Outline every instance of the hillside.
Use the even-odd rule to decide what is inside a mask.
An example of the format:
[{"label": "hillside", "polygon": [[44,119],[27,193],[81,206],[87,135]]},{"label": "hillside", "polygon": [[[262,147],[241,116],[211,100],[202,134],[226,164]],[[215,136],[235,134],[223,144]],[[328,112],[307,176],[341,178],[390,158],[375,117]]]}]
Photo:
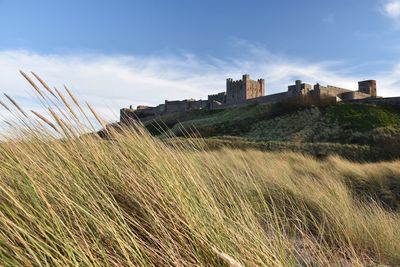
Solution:
[{"label": "hillside", "polygon": [[[176,120],[196,124],[200,130],[218,125],[222,135],[206,138],[165,138],[165,132],[157,139],[142,127],[106,127],[109,139],[105,140],[94,134],[84,134],[91,125],[79,119],[89,117],[70,91],[68,100],[57,90],[58,96],[49,88],[48,92],[35,91],[43,100],[43,106],[52,112],[52,117],[36,113],[29,117],[11,97],[9,102],[20,112],[8,121],[9,125],[20,125],[17,139],[9,139],[0,143],[0,259],[2,266],[290,266],[400,266],[400,237],[397,233],[400,226],[400,161],[369,163],[356,163],[334,156],[329,156],[323,161],[297,153],[278,153],[262,152],[252,148],[292,147],[315,149],[322,147],[335,150],[346,148],[348,152],[364,155],[372,148],[368,145],[356,144],[262,140],[256,133],[272,127],[267,122],[279,121],[287,126],[295,123],[305,125],[308,120],[295,119],[305,113],[310,118],[316,114],[315,108],[298,108],[278,106],[258,106],[208,113],[202,112],[182,114],[180,118],[169,116],[169,127],[178,134]],[[380,128],[396,130],[398,117],[396,111],[386,107],[352,106],[336,106],[317,109],[320,113],[318,121],[331,120],[342,130],[351,121],[349,128],[365,133]],[[241,150],[228,148],[209,150],[213,146],[217,147],[224,143],[242,144]],[[229,129],[236,129],[237,137],[226,137]],[[53,99],[60,104],[55,111],[49,104]],[[236,119],[241,127],[234,128]],[[91,114],[99,118],[93,108]],[[362,153],[354,147],[366,149]],[[364,114],[369,114],[369,121],[364,118]]]},{"label": "hillside", "polygon": [[[264,106],[258,105],[223,110],[205,111],[195,111],[165,115],[153,120],[144,123],[147,129],[154,135],[164,137],[166,130],[176,136],[199,136],[212,139],[213,143],[224,140],[224,144],[228,143],[232,145],[236,144],[243,147],[243,142],[259,143],[264,149],[267,143],[272,150],[275,146],[270,144],[280,143],[278,151],[286,148],[290,150],[310,152],[306,147],[311,145],[317,148],[313,150],[312,154],[322,154],[326,152],[319,152],[318,147],[327,147],[330,143],[329,154],[336,153],[354,159],[390,159],[400,155],[400,110],[390,106],[377,106],[366,104],[357,104],[347,103],[327,107],[307,106],[300,106],[285,104],[268,105]],[[357,156],[358,151],[363,153]],[[348,152],[353,152],[351,156]]]}]

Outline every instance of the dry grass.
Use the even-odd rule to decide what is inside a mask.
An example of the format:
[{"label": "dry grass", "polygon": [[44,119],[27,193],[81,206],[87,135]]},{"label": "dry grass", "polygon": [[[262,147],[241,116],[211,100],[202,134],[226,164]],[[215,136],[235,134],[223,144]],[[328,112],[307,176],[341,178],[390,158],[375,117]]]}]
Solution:
[{"label": "dry grass", "polygon": [[[0,143],[0,263],[5,266],[229,266],[364,266],[382,263],[392,265],[400,265],[400,217],[398,213],[388,211],[376,203],[355,198],[346,184],[346,179],[377,179],[388,174],[396,180],[400,177],[399,162],[367,164],[356,164],[334,157],[322,162],[295,153],[270,153],[227,149],[213,152],[205,151],[201,140],[189,144],[167,145],[149,135],[140,126],[133,130],[123,129],[108,129],[111,139],[105,142],[95,135],[84,135],[79,138],[69,138],[72,126],[76,132],[88,128],[72,118],[77,116],[90,117],[83,114],[71,114],[70,107],[60,106],[53,125],[56,129],[38,124],[34,117],[17,116],[18,124],[24,125],[18,134],[19,138]],[[55,97],[42,91],[44,97]],[[70,119],[79,125],[68,124]]]}]

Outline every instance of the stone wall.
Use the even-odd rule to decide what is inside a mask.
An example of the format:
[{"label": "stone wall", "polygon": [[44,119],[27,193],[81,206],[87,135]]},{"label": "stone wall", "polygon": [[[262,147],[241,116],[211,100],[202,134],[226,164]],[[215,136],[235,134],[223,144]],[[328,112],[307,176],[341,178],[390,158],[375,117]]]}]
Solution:
[{"label": "stone wall", "polygon": [[252,80],[248,78],[246,81],[245,85],[246,87],[246,98],[247,100],[250,99],[264,96],[265,92],[265,83],[263,79],[259,79],[256,81]]},{"label": "stone wall", "polygon": [[264,79],[260,79],[256,81],[250,79],[250,75],[244,74],[241,80],[235,81],[229,78],[226,82],[226,98],[225,102],[227,105],[244,103],[246,100],[263,96],[265,93],[265,86]]},{"label": "stone wall", "polygon": [[355,100],[359,99],[363,99],[371,97],[370,95],[362,92],[354,91],[349,91],[351,92],[346,92],[339,95],[339,97],[342,101]]},{"label": "stone wall", "polygon": [[266,104],[270,104],[279,102],[283,101],[288,98],[289,98],[289,96],[288,92],[281,92],[283,93],[278,93],[264,96],[249,100],[250,103]]},{"label": "stone wall", "polygon": [[379,98],[371,98],[359,99],[348,101],[351,102],[360,103],[364,103],[380,105],[390,105],[398,107],[400,107],[400,97],[393,97],[381,98],[377,97]]},{"label": "stone wall", "polygon": [[[159,105],[156,107],[138,106],[136,110],[131,109],[121,109],[121,121],[125,120],[129,117],[139,118],[146,120],[153,117],[174,112],[183,112],[192,110],[209,109],[220,109],[244,106],[250,104],[271,104],[281,102],[285,102],[298,101],[300,104],[308,102],[313,104],[334,103],[338,101],[363,101],[367,103],[388,103],[400,105],[400,98],[386,98],[384,99],[376,97],[377,91],[375,80],[368,80],[359,82],[359,90],[355,91],[330,85],[324,86],[317,84],[313,87],[309,84],[305,83],[298,79],[294,85],[287,86],[289,91],[265,96],[265,79],[251,80],[249,75],[246,74],[242,76],[242,80],[235,81],[230,78],[226,80],[226,92],[222,92],[217,94],[209,95],[207,100],[194,100],[170,101],[166,100],[164,104]],[[375,102],[370,99],[376,99]]]},{"label": "stone wall", "polygon": [[314,94],[315,94],[323,96],[328,96],[339,97],[341,94],[349,92],[355,92],[353,91],[348,89],[332,86],[331,85],[323,86],[316,84],[314,87]]},{"label": "stone wall", "polygon": [[300,80],[296,80],[295,85],[292,85],[288,86],[288,96],[295,96],[302,95],[306,95],[312,90],[312,86],[310,84],[302,83],[302,81]]},{"label": "stone wall", "polygon": [[173,101],[167,101],[166,99],[165,104],[164,113],[182,112],[190,110],[196,110],[208,108],[210,107],[209,103],[211,103],[207,100],[195,100],[189,99],[191,100]]},{"label": "stone wall", "polygon": [[359,87],[358,91],[363,93],[368,94],[372,97],[377,97],[377,84],[375,80],[365,80],[367,81],[362,81],[358,82]]},{"label": "stone wall", "polygon": [[216,101],[222,103],[226,103],[226,92],[221,92],[221,93],[210,95],[208,95],[208,102],[209,100],[211,104],[212,101]]},{"label": "stone wall", "polygon": [[196,110],[209,108],[209,101],[207,100],[198,100],[196,101],[188,101],[189,104],[188,109],[191,110]]},{"label": "stone wall", "polygon": [[180,112],[185,111],[189,109],[189,104],[187,100],[177,101],[171,101],[165,100],[165,112],[171,113],[172,112]]},{"label": "stone wall", "polygon": [[227,79],[226,84],[226,91],[227,89],[226,96],[226,104],[230,105],[231,104],[236,104],[244,102],[246,98],[245,86],[243,80],[239,80],[235,81],[231,79]]},{"label": "stone wall", "polygon": [[129,108],[123,108],[121,109],[120,110],[120,122],[125,124],[129,124],[129,122],[133,119],[131,118],[135,118],[134,114],[134,110],[133,110]]}]

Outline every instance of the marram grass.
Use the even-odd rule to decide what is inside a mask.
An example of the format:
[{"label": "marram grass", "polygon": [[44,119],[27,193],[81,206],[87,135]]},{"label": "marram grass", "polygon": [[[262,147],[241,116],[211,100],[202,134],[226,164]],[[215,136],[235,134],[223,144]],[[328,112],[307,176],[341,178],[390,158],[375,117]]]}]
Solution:
[{"label": "marram grass", "polygon": [[107,128],[108,139],[104,140],[95,135],[84,134],[91,126],[91,117],[98,119],[98,125],[104,123],[91,106],[88,114],[68,89],[67,93],[72,99],[72,104],[56,89],[57,95],[36,75],[34,75],[47,90],[42,90],[30,79],[44,106],[45,115],[35,111],[29,115],[10,97],[8,107],[15,119],[7,123],[12,127],[14,135],[0,144],[0,265],[5,266],[289,266],[371,266],[381,264],[400,265],[400,215],[367,198],[359,199],[348,186],[346,179],[380,181],[381,176],[400,180],[400,161],[369,164],[356,164],[334,157],[319,161],[303,155],[291,153],[271,153],[225,149],[217,151],[205,150],[201,139],[188,143],[164,143],[148,134],[141,125],[134,128]]}]

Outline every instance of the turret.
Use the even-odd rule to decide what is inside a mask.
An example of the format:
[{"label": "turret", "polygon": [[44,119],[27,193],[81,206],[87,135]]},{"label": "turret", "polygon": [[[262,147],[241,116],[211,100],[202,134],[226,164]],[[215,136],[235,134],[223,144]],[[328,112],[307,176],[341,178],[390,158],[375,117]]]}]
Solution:
[{"label": "turret", "polygon": [[259,79],[257,80],[261,89],[261,96],[264,96],[265,94],[265,80],[263,79]]},{"label": "turret", "polygon": [[243,81],[246,81],[250,80],[250,75],[248,74],[244,74],[242,77]]},{"label": "turret", "polygon": [[357,91],[371,95],[371,97],[377,97],[377,85],[376,80],[364,80],[366,81],[362,81],[358,82],[359,88],[359,90]]}]

